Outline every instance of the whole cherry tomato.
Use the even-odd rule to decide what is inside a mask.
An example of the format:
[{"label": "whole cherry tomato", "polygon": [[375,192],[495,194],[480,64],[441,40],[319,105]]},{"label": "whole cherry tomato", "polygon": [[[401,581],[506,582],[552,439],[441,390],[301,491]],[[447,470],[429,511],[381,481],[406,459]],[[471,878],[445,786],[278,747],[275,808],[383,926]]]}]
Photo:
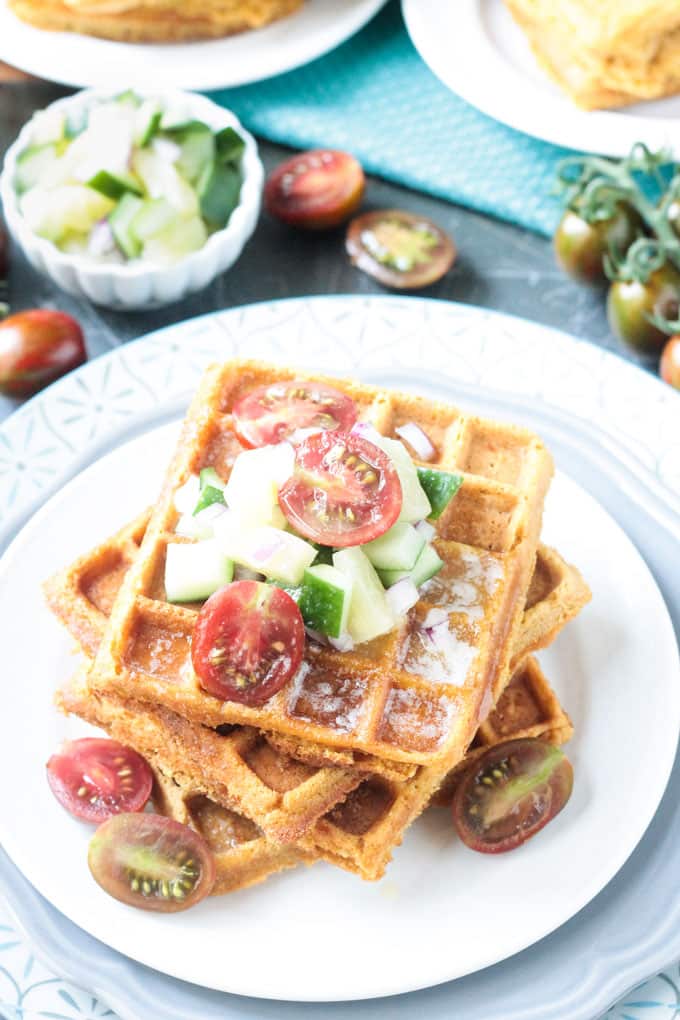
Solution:
[{"label": "whole cherry tomato", "polygon": [[661,378],[675,388],[680,390],[680,335],[675,335],[669,339],[664,348],[661,356],[660,365],[660,370]]},{"label": "whole cherry tomato", "polygon": [[623,203],[618,203],[612,218],[590,223],[571,208],[566,210],[554,235],[554,248],[557,262],[567,274],[578,281],[587,283],[602,282],[606,279],[603,264],[604,256],[609,250],[623,256],[643,228],[642,220],[633,208]]},{"label": "whole cherry tomato", "polygon": [[649,316],[658,315],[671,320],[677,319],[680,308],[680,274],[672,265],[667,264],[652,273],[646,283],[617,280],[610,286],[607,302],[607,312],[610,325],[615,335],[626,344],[642,353],[659,353],[669,335],[649,320]]},{"label": "whole cherry tomato", "polygon": [[291,225],[314,230],[334,227],[344,222],[358,208],[364,192],[365,178],[362,167],[354,157],[343,151],[320,149],[297,154],[275,168],[267,180],[264,193],[265,206],[271,215]]},{"label": "whole cherry tomato", "polygon": [[36,392],[84,362],[87,356],[82,330],[77,321],[65,313],[44,309],[21,312],[10,316],[0,323],[0,392],[12,396],[28,396]]}]

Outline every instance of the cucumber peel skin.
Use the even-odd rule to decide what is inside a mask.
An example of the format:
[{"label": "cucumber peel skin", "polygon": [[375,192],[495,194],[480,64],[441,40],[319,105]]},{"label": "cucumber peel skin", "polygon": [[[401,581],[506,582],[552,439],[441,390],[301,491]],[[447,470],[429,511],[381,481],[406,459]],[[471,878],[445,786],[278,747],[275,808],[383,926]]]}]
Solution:
[{"label": "cucumber peel skin", "polygon": [[415,564],[425,544],[425,540],[418,532],[412,524],[402,521],[393,525],[387,532],[362,546],[363,551],[377,570],[383,569],[392,570],[410,570]]},{"label": "cucumber peel skin", "polygon": [[444,567],[444,562],[438,555],[433,546],[425,544],[413,567],[409,570],[377,570],[384,587],[388,588],[404,578],[408,578],[412,581],[416,588],[420,588],[423,584],[437,574]]},{"label": "cucumber peel skin", "polygon": [[116,243],[126,257],[133,259],[139,256],[142,249],[142,245],[135,235],[132,229],[132,224],[144,203],[139,197],[127,192],[123,196],[109,216],[108,221]]},{"label": "cucumber peel skin", "polygon": [[106,170],[101,170],[90,178],[86,185],[116,202],[127,192],[142,198],[143,190],[140,184],[131,176],[116,175]]},{"label": "cucumber peel skin", "polygon": [[428,498],[432,508],[428,518],[435,520],[439,518],[451,500],[459,491],[463,483],[463,475],[446,472],[435,469],[418,467],[417,472],[420,483]]},{"label": "cucumber peel skin", "polygon": [[354,583],[333,566],[322,564],[305,570],[298,606],[306,626],[332,637],[338,637],[346,631]]},{"label": "cucumber peel skin", "polygon": [[192,513],[193,517],[209,506],[218,503],[226,506],[224,495],[224,485],[216,472],[213,468],[201,469],[200,476],[200,495],[197,503]]},{"label": "cucumber peel skin", "polygon": [[245,140],[231,127],[226,127],[217,132],[215,136],[215,141],[217,157],[221,162],[235,162],[241,157],[245,149]]},{"label": "cucumber peel skin", "polygon": [[231,214],[238,204],[239,200],[242,180],[240,172],[233,167],[221,165],[218,161],[214,160],[204,168],[196,188],[200,206],[201,215],[210,225],[221,229],[226,225]]}]

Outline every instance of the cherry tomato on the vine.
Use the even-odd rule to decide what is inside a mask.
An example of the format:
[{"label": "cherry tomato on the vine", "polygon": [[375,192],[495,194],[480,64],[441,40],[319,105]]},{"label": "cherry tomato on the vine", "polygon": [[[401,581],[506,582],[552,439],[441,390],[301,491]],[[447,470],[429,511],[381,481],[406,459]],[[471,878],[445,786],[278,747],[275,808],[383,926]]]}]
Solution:
[{"label": "cherry tomato on the vine", "polygon": [[614,333],[621,341],[642,353],[659,354],[669,335],[649,320],[651,315],[657,315],[670,320],[677,319],[680,308],[680,273],[671,264],[667,264],[652,273],[646,282],[616,280],[610,287],[607,300],[607,312],[610,325]]},{"label": "cherry tomato on the vine", "polygon": [[675,335],[668,340],[662,352],[660,363],[660,373],[663,380],[675,388],[680,390],[680,335]]},{"label": "cherry tomato on the vine", "polygon": [[13,396],[29,396],[41,389],[84,362],[87,356],[82,329],[75,319],[65,313],[46,309],[37,309],[16,313],[0,322],[0,392]]},{"label": "cherry tomato on the vine", "polygon": [[631,206],[619,202],[611,218],[590,223],[571,208],[566,210],[556,230],[553,241],[556,259],[561,268],[570,276],[578,281],[587,283],[602,282],[606,279],[603,262],[605,254],[610,252],[622,258],[636,237],[642,232],[643,226],[641,218]]}]

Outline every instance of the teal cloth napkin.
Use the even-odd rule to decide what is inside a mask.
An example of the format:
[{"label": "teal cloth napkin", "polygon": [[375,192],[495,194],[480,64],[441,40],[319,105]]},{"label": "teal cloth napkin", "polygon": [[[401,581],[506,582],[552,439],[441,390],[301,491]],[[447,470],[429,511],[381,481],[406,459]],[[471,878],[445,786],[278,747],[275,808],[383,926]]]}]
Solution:
[{"label": "teal cloth napkin", "polygon": [[249,130],[266,139],[300,148],[326,146],[351,151],[369,172],[405,186],[505,219],[544,234],[552,233],[559,215],[559,202],[551,193],[557,160],[567,151],[515,131],[482,114],[444,87],[422,60],[408,37],[397,0],[392,0],[362,31],[333,51],[303,67],[262,82],[212,93],[212,98],[233,110]]}]

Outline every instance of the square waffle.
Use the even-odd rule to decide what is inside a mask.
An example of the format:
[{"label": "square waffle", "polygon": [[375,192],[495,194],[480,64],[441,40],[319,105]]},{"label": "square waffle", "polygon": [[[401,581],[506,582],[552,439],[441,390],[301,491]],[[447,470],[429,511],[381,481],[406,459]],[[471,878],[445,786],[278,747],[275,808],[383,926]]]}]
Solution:
[{"label": "square waffle", "polygon": [[[111,736],[135,748],[157,768],[161,768],[212,801],[238,810],[257,823],[273,840],[295,840],[318,818],[360,784],[362,776],[348,770],[329,767],[307,768],[279,747],[268,748],[260,733],[251,727],[230,727],[230,733],[219,733],[188,722],[170,711],[97,695],[89,691],[85,669],[59,694],[61,708],[107,730]],[[90,658],[94,656],[105,630],[110,611],[124,577],[137,555],[150,516],[148,511],[102,544],[84,555],[46,584],[47,603]],[[550,548],[542,545],[539,549],[513,659],[516,663],[541,646],[581,609],[591,596],[579,573]]]},{"label": "square waffle", "polygon": [[[190,474],[210,465],[225,479],[241,447],[233,431],[230,409],[236,400],[258,385],[305,375],[253,362],[234,362],[209,368],[190,409],[181,438],[138,555],[123,582],[90,677],[90,685],[97,692],[159,705],[206,727],[238,723],[352,753],[352,762],[367,755],[415,764],[439,763],[445,772],[462,757],[477,728],[480,712],[485,715],[505,684],[536,551],[544,496],[552,473],[552,460],[539,439],[527,431],[467,415],[450,406],[335,379],[328,381],[354,398],[362,420],[370,421],[382,434],[393,437],[399,424],[417,422],[436,446],[437,456],[429,465],[462,473],[463,485],[438,521],[436,546],[452,585],[452,599],[444,604],[424,593],[404,628],[345,654],[308,645],[305,662],[298,676],[261,708],[216,699],[202,690],[191,667],[190,642],[197,611],[166,602],[163,581],[166,546],[176,540],[173,494]],[[431,611],[444,611],[449,627],[445,651],[432,654],[424,644],[423,629]]]}]

